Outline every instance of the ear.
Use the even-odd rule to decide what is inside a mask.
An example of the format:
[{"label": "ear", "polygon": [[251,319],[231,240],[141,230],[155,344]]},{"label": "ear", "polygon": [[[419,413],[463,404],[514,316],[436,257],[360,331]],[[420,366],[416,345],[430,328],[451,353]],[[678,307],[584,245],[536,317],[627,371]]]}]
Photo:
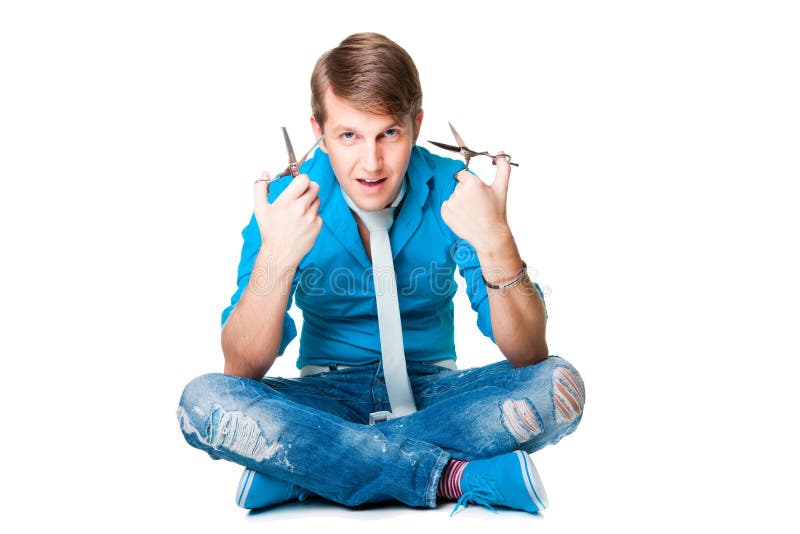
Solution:
[{"label": "ear", "polygon": [[417,116],[414,120],[414,133],[413,138],[415,144],[419,135],[423,118],[424,112],[423,110],[420,110]]},{"label": "ear", "polygon": [[[310,119],[312,129],[315,138],[319,138],[323,133],[323,129],[319,124],[313,114]],[[324,139],[319,146],[321,150],[327,154],[328,152],[326,145],[326,139]]]}]

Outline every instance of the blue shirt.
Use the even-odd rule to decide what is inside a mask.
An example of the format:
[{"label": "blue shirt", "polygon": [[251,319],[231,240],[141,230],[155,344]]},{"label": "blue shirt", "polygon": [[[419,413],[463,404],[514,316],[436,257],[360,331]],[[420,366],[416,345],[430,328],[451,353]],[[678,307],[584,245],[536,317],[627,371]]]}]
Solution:
[{"label": "blue shirt", "polygon": [[[488,298],[477,255],[469,243],[455,235],[440,217],[441,204],[450,197],[457,183],[453,175],[465,166],[462,162],[434,155],[425,149],[414,146],[406,174],[407,192],[389,232],[394,261],[406,359],[410,361],[433,361],[455,358],[453,300],[457,287],[454,277],[456,266],[466,281],[466,291],[472,307],[477,313],[477,324],[481,332],[494,341]],[[313,158],[303,165],[301,171],[319,184],[320,214],[323,226],[312,248],[301,261],[295,274],[284,320],[279,356],[297,333],[294,320],[287,314],[293,299],[304,315],[297,366],[338,364],[357,365],[378,362],[381,357],[376,304],[371,264],[359,235],[355,218],[346,204],[327,155],[318,149]],[[238,272],[238,288],[222,315],[223,325],[247,286],[255,259],[261,245],[261,237],[256,220],[253,216],[242,233],[244,241]],[[291,181],[290,175],[270,184],[269,202],[273,202]]]}]

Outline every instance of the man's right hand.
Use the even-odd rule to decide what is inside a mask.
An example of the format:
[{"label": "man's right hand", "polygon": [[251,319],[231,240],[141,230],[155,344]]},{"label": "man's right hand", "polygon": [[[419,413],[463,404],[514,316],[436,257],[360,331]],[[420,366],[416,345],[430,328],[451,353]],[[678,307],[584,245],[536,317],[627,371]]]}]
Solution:
[{"label": "man's right hand", "polygon": [[294,178],[287,188],[270,204],[267,198],[268,183],[261,180],[269,180],[270,176],[266,171],[254,185],[254,212],[262,238],[261,249],[283,265],[295,268],[312,247],[322,227],[322,220],[318,213],[320,201],[318,194],[320,185],[310,180],[308,175],[301,174]]}]

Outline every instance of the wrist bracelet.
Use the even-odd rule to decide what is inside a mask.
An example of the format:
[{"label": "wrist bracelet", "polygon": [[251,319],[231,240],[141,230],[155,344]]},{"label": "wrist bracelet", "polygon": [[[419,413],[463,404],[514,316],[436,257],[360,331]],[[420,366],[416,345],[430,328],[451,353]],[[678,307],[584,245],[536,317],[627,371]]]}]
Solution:
[{"label": "wrist bracelet", "polygon": [[523,260],[523,266],[521,270],[518,274],[513,280],[497,285],[489,283],[482,274],[483,280],[486,286],[491,289],[503,289],[514,285],[524,278],[527,273],[527,265]]}]

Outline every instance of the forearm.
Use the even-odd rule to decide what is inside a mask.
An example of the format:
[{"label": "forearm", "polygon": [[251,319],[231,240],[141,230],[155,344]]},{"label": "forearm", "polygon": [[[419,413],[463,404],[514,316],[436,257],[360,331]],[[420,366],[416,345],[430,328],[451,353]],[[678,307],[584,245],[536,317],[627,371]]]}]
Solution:
[{"label": "forearm", "polygon": [[[548,354],[545,331],[546,319],[544,304],[532,281],[525,275],[519,282],[505,289],[492,289],[487,287],[493,335],[496,343],[509,362],[516,367],[535,364],[547,358]],[[521,271],[523,263],[512,235],[509,231],[498,235],[491,245],[476,251],[480,262],[483,275],[489,283],[498,285],[511,280]]]},{"label": "forearm", "polygon": [[283,265],[277,256],[262,248],[255,260],[249,284],[223,327],[221,340],[225,361],[224,373],[256,379],[261,379],[274,362],[280,348],[282,336],[284,317],[296,265]]}]

